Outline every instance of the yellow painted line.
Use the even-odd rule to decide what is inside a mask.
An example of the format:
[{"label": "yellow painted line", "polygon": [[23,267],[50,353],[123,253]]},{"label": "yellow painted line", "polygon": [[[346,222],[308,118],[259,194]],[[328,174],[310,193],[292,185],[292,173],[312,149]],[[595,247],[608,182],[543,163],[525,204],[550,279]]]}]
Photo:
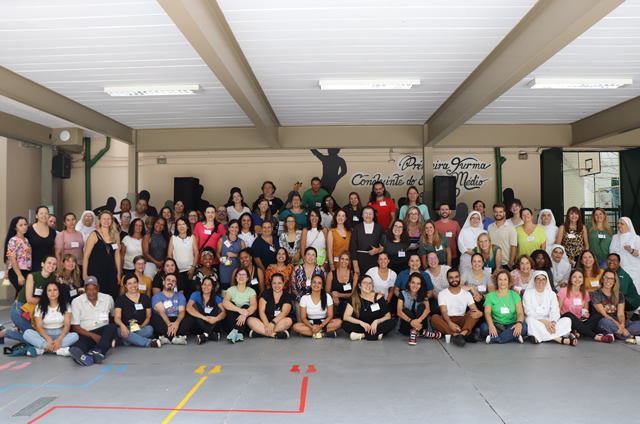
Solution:
[{"label": "yellow painted line", "polygon": [[205,365],[201,366],[193,372],[195,373],[204,374],[204,372],[206,368],[206,366]]},{"label": "yellow painted line", "polygon": [[220,371],[221,366],[219,365],[215,366],[208,374],[219,373]]},{"label": "yellow painted line", "polygon": [[200,380],[192,389],[175,409],[175,410],[171,412],[167,418],[161,424],[165,424],[169,423],[174,416],[186,403],[189,399],[197,390],[200,386],[200,385],[209,377],[205,376],[200,379]]}]

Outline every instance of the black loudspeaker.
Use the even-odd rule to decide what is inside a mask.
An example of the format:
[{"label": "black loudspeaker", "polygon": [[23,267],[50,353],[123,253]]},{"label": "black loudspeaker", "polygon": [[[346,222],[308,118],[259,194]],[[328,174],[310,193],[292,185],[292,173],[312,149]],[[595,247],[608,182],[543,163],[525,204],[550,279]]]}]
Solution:
[{"label": "black loudspeaker", "polygon": [[452,211],[456,209],[456,177],[452,176],[435,176],[433,179],[433,208],[437,211],[442,203],[447,203]]},{"label": "black loudspeaker", "polygon": [[181,200],[185,205],[185,210],[194,210],[198,207],[199,199],[198,188],[200,179],[191,177],[174,177],[174,196],[173,198],[174,202]]},{"label": "black loudspeaker", "polygon": [[71,159],[67,156],[60,154],[53,157],[52,164],[52,176],[57,178],[68,179],[70,178],[71,164]]}]

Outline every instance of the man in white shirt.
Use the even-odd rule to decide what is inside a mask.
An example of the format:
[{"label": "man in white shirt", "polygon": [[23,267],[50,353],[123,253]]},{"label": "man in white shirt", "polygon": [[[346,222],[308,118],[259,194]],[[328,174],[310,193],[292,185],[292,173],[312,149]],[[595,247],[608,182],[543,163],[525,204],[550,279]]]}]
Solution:
[{"label": "man in white shirt", "polygon": [[114,302],[112,297],[103,293],[99,293],[99,285],[96,277],[88,276],[84,283],[85,293],[73,300],[71,306],[72,318],[71,323],[72,331],[78,334],[79,340],[71,347],[69,351],[74,361],[81,365],[88,366],[94,363],[98,364],[102,363],[117,334],[117,325],[110,321],[110,316],[114,309]]},{"label": "man in white shirt", "polygon": [[440,309],[441,315],[433,315],[431,323],[434,329],[444,334],[452,335],[452,341],[457,345],[461,347],[465,345],[466,341],[477,342],[473,337],[472,331],[478,320],[482,316],[482,312],[478,310],[472,295],[470,291],[462,289],[459,270],[452,268],[447,271],[447,279],[449,283],[449,288],[438,293],[438,302]]},{"label": "man in white shirt", "polygon": [[491,243],[501,248],[502,252],[502,268],[512,269],[514,264],[517,247],[517,235],[515,227],[510,222],[506,220],[506,206],[502,203],[495,203],[493,207],[495,222],[489,225],[487,230],[491,239]]},{"label": "man in white shirt", "polygon": [[147,201],[143,199],[139,199],[136,205],[135,218],[140,218],[144,223],[148,217],[147,212],[146,214],[147,208]]}]

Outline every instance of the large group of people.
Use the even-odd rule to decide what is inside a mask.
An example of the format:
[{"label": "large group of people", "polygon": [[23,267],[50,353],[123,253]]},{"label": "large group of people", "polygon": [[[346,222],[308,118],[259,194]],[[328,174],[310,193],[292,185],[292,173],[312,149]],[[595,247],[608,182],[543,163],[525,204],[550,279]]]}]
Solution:
[{"label": "large group of people", "polygon": [[64,214],[62,231],[57,232],[47,206],[37,207],[35,224],[20,216],[11,221],[4,245],[8,279],[17,293],[10,313],[14,328],[0,328],[0,335],[17,341],[10,354],[37,356],[48,352],[71,357],[82,366],[102,362],[109,349],[122,345],[157,348],[170,344],[184,346],[191,335],[201,344],[226,338],[231,344],[258,337],[288,339],[292,332],[317,339],[338,337],[342,329],[350,340],[379,340],[392,331],[409,337],[409,345],[417,345],[418,338],[437,339],[444,337],[459,346],[480,341],[491,343],[552,341],[575,347],[580,338],[610,343],[617,339],[633,343],[640,332],[640,242],[630,218],[620,217],[614,232],[603,209],[594,209],[588,229],[578,208],[570,207],[560,227],[550,209],[542,209],[535,224],[533,211],[517,199],[493,205],[493,219],[488,217],[485,203],[478,199],[461,227],[452,217],[452,205],[442,204],[433,220],[416,187],[410,187],[398,208],[381,181],[374,183],[366,205],[354,191],[343,208],[315,177],[305,193],[292,192],[285,202],[275,196],[276,185],[267,180],[262,186],[263,192],[250,209],[238,187],[232,187],[227,203],[190,211],[180,199],[161,208],[159,213],[148,205],[149,196],[141,196],[133,211],[129,199],[123,199],[118,213],[106,210]]}]

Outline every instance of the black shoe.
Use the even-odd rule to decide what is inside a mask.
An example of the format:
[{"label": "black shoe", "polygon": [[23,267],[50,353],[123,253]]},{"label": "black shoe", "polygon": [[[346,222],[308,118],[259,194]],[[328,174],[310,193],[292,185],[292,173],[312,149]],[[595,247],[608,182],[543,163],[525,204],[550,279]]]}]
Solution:
[{"label": "black shoe", "polygon": [[329,338],[337,338],[337,332],[335,331],[329,331],[324,334],[324,337]]},{"label": "black shoe", "polygon": [[208,334],[206,333],[202,333],[204,334],[198,334],[197,337],[198,345],[205,343],[208,339]]},{"label": "black shoe", "polygon": [[464,336],[465,342],[472,343],[477,343],[477,336],[473,333],[466,336]]},{"label": "black shoe", "polygon": [[463,347],[466,343],[465,337],[462,335],[459,334],[452,337],[452,342],[458,346],[461,347]]},{"label": "black shoe", "polygon": [[630,319],[630,321],[639,321],[640,319],[640,315],[639,315],[635,313],[633,313]]},{"label": "black shoe", "polygon": [[71,347],[69,350],[71,356],[74,361],[80,365],[87,366],[91,366],[94,362],[92,357],[88,355],[84,354],[84,353],[80,348],[76,347]]},{"label": "black shoe", "polygon": [[288,331],[284,331],[282,332],[278,332],[275,334],[275,338],[278,339],[288,339],[290,336]]},{"label": "black shoe", "polygon": [[93,363],[97,364],[101,364],[104,361],[105,357],[101,350],[97,349],[93,350],[92,350],[87,354],[93,359]]},{"label": "black shoe", "polygon": [[213,341],[219,341],[220,339],[220,334],[216,332],[209,333],[208,340]]}]

